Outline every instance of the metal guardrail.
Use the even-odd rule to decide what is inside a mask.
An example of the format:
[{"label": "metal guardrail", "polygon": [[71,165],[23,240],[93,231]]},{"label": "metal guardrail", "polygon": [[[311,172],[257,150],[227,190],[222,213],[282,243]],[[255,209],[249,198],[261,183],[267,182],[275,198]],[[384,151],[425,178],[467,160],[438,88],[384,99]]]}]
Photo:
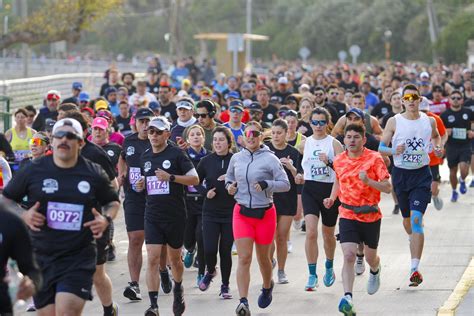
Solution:
[{"label": "metal guardrail", "polygon": [[4,96],[0,96],[0,130],[5,131],[11,128],[11,122],[10,103],[11,99],[8,97]]}]

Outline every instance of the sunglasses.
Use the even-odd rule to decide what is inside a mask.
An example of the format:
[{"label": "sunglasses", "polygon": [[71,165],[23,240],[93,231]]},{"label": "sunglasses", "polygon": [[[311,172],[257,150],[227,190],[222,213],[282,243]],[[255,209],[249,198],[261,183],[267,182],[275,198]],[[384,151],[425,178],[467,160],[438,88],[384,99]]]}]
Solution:
[{"label": "sunglasses", "polygon": [[208,113],[195,113],[194,116],[196,118],[203,118],[203,119],[207,117],[208,115]]},{"label": "sunglasses", "polygon": [[109,112],[100,110],[100,111],[97,112],[96,117],[100,117],[104,118],[109,121],[111,118],[111,114]]},{"label": "sunglasses", "polygon": [[44,140],[40,138],[32,138],[31,140],[30,138],[29,145],[34,146],[32,145],[37,146],[43,146],[47,145],[47,142]]},{"label": "sunglasses", "polygon": [[237,108],[231,108],[229,111],[232,113],[242,113],[242,110]]},{"label": "sunglasses", "polygon": [[149,129],[147,130],[148,134],[149,135],[153,135],[157,134],[159,136],[163,134],[164,132],[164,131],[156,129]]},{"label": "sunglasses", "polygon": [[452,100],[458,100],[458,101],[463,99],[460,97],[451,97]]},{"label": "sunglasses", "polygon": [[405,101],[410,101],[408,102],[416,101],[422,98],[417,94],[406,94],[401,98]]},{"label": "sunglasses", "polygon": [[69,140],[79,140],[83,139],[74,133],[69,131],[56,131],[52,136],[57,139],[61,139],[65,137]]},{"label": "sunglasses", "polygon": [[260,131],[254,130],[248,130],[245,132],[245,136],[248,138],[256,137],[260,137],[262,133]]},{"label": "sunglasses", "polygon": [[327,121],[325,120],[311,120],[311,124],[315,126],[323,126],[327,124]]},{"label": "sunglasses", "polygon": [[330,94],[334,96],[335,94],[336,96],[339,95],[339,92],[331,92]]},{"label": "sunglasses", "polygon": [[318,97],[320,97],[324,95],[324,93],[315,93],[314,95]]}]

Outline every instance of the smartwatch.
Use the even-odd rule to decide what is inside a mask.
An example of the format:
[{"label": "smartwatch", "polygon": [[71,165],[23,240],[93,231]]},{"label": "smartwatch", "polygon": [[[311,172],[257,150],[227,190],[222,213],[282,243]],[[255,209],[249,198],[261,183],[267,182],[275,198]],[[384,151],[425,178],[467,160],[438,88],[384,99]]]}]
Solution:
[{"label": "smartwatch", "polygon": [[176,178],[175,179],[175,175],[170,175],[169,180],[170,182],[174,182]]}]

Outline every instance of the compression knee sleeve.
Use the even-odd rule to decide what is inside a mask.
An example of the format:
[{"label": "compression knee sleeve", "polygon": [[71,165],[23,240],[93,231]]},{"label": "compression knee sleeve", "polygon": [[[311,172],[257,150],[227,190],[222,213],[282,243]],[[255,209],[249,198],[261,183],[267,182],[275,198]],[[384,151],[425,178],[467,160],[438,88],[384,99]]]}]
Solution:
[{"label": "compression knee sleeve", "polygon": [[412,209],[410,218],[412,230],[413,233],[422,234],[424,233],[423,228],[423,224],[422,222],[423,218],[423,214],[419,211],[413,210]]}]

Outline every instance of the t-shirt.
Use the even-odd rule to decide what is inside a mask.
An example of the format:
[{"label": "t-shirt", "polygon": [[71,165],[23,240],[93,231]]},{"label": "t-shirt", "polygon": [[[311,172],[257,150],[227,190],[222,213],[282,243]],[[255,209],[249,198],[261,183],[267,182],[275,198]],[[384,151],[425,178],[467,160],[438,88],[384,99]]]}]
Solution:
[{"label": "t-shirt", "polygon": [[310,123],[306,122],[302,120],[301,119],[298,123],[297,127],[297,131],[301,126],[304,126],[306,129],[307,130],[303,133],[302,134],[307,137],[311,136],[313,133],[312,127],[311,127]]},{"label": "t-shirt", "polygon": [[137,132],[126,137],[122,149],[121,156],[125,161],[127,165],[127,176],[124,182],[125,200],[131,200],[136,201],[138,205],[145,202],[145,195],[141,192],[136,191],[135,183],[141,178],[141,172],[140,165],[141,167],[140,157],[145,151],[151,147],[151,145],[148,139],[140,139]]},{"label": "t-shirt", "polygon": [[[333,164],[340,187],[338,196],[341,203],[353,206],[376,205],[380,202],[380,191],[377,190],[363,183],[359,178],[359,171],[366,171],[369,178],[376,181],[388,180],[390,176],[380,153],[370,150],[365,148],[362,155],[356,158],[350,158],[347,151],[345,151],[336,157]],[[353,211],[345,208],[341,205],[339,208],[339,216],[342,218],[364,222],[374,222],[382,218],[382,214],[379,208],[378,212],[363,214],[357,214]]]},{"label": "t-shirt", "polygon": [[86,139],[85,144],[81,150],[81,155],[95,163],[99,164],[104,170],[108,176],[110,180],[114,180],[116,176],[115,169],[109,157],[106,153],[101,147],[94,144],[87,140]]},{"label": "t-shirt", "polygon": [[122,85],[118,83],[114,84],[116,85],[110,85],[108,82],[104,83],[101,87],[100,92],[100,96],[105,96],[106,90],[110,87],[115,87],[118,91],[118,89],[123,86]]},{"label": "t-shirt", "polygon": [[443,99],[440,101],[430,101],[429,110],[429,111],[435,114],[439,115],[446,111],[450,106],[448,99]]},{"label": "t-shirt", "polygon": [[115,170],[117,169],[117,165],[122,151],[122,147],[119,145],[115,143],[111,142],[108,143],[101,147],[107,154]]},{"label": "t-shirt", "polygon": [[170,102],[169,104],[165,106],[162,103],[161,106],[161,115],[165,116],[169,120],[173,122],[174,122],[178,119],[176,105],[174,102]]},{"label": "t-shirt", "polygon": [[284,104],[284,100],[290,95],[293,93],[290,91],[281,92],[279,91],[275,91],[271,96],[271,102],[275,104]]},{"label": "t-shirt", "polygon": [[382,118],[386,115],[392,111],[392,106],[388,103],[382,100],[373,108],[370,114],[378,119]]},{"label": "t-shirt", "polygon": [[117,125],[119,130],[122,135],[127,136],[131,134],[132,132],[130,124],[131,116],[126,117],[128,118],[124,118],[120,115],[117,115],[115,118]]},{"label": "t-shirt", "polygon": [[343,81],[342,81],[340,82],[339,83],[339,87],[341,87],[345,89],[346,90],[350,90],[354,92],[358,92],[358,86],[356,82],[352,81],[349,83],[347,83]]},{"label": "t-shirt", "polygon": [[[445,135],[446,133],[446,128],[440,116],[430,112],[428,112],[427,115],[434,118],[435,119],[437,128],[439,133],[441,137]],[[429,153],[430,162],[429,164],[430,166],[434,166],[442,164],[443,160],[442,158],[436,156],[434,152],[435,151],[433,151]]]},{"label": "t-shirt", "polygon": [[265,108],[261,110],[263,110],[263,114],[262,121],[272,124],[275,119],[277,118],[278,108],[272,104],[270,104]]},{"label": "t-shirt", "polygon": [[172,175],[186,175],[190,170],[194,169],[192,162],[184,152],[178,148],[168,145],[161,153],[153,153],[151,148],[143,153],[140,159],[140,165],[141,173],[145,178],[146,207],[145,208],[145,219],[163,222],[171,222],[184,220],[186,215],[186,211],[184,199],[184,186],[175,182],[163,181],[159,181],[155,175],[155,171],[158,167]]},{"label": "t-shirt", "polygon": [[468,137],[468,133],[471,129],[471,122],[474,121],[474,112],[466,108],[462,108],[458,111],[453,111],[453,109],[449,109],[442,113],[440,116],[446,128],[452,129],[451,135],[449,135],[447,143],[449,145],[469,145],[471,140]]},{"label": "t-shirt", "polygon": [[26,207],[31,208],[36,202],[40,202],[39,212],[46,217],[45,223],[38,232],[31,231],[33,246],[36,254],[41,255],[44,260],[53,261],[57,258],[76,253],[85,247],[94,243],[92,232],[88,227],[83,227],[84,223],[95,219],[91,209],[99,205],[105,205],[114,201],[119,201],[119,197],[104,171],[100,166],[80,156],[77,163],[74,167],[65,169],[54,165],[53,156],[46,156],[39,159],[33,160],[31,164],[18,171],[17,176],[12,179],[2,193],[5,197],[18,203],[22,202],[24,197],[27,197]]},{"label": "t-shirt", "polygon": [[240,129],[233,129],[230,125],[229,123],[226,123],[222,126],[229,128],[233,134],[236,147],[240,149],[241,148],[242,148],[238,143],[239,136],[244,136],[245,124],[241,123],[241,125]]},{"label": "t-shirt", "polygon": [[381,126],[383,127],[381,128],[385,128],[385,127],[387,123],[390,118],[395,116],[397,114],[392,111],[391,111],[385,115],[382,120]]}]

